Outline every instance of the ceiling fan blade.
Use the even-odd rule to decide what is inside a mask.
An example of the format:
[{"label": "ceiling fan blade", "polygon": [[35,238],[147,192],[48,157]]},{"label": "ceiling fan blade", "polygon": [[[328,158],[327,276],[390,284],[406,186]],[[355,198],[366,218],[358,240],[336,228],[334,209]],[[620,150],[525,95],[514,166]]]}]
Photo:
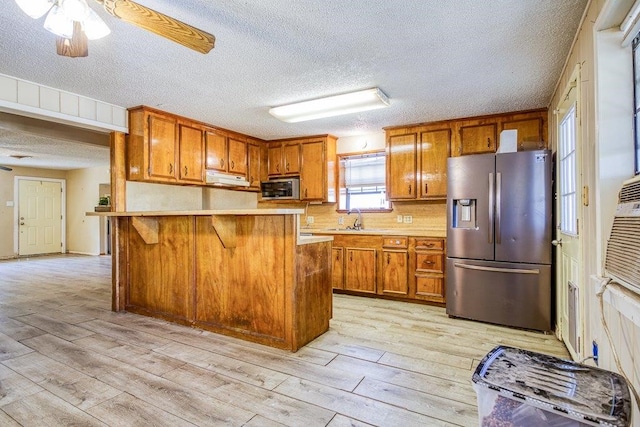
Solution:
[{"label": "ceiling fan blade", "polygon": [[88,56],[88,41],[87,37],[82,29],[82,26],[80,22],[74,22],[73,36],[70,40],[63,37],[57,36],[56,41],[57,54],[62,56],[75,57],[84,57]]},{"label": "ceiling fan blade", "polygon": [[12,171],[12,168],[7,167],[0,165],[0,170],[7,171]]},{"label": "ceiling fan blade", "polygon": [[129,0],[95,0],[102,4],[107,12],[114,16],[139,27],[145,29],[196,51],[206,54],[214,47],[215,37],[210,34],[163,14]]}]

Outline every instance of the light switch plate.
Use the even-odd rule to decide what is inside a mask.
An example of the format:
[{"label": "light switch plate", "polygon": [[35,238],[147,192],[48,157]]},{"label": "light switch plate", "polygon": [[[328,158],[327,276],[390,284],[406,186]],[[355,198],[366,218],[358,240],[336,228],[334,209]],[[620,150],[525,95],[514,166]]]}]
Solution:
[{"label": "light switch plate", "polygon": [[14,207],[14,202],[12,201],[7,201],[6,204],[7,207]]},{"label": "light switch plate", "polygon": [[403,221],[403,216],[401,215],[397,215],[397,223],[402,223]]},{"label": "light switch plate", "polygon": [[403,222],[406,224],[411,224],[412,222],[412,217],[411,215],[407,215],[403,217]]},{"label": "light switch plate", "polygon": [[314,217],[312,216],[307,216],[307,224],[313,224],[314,222]]}]

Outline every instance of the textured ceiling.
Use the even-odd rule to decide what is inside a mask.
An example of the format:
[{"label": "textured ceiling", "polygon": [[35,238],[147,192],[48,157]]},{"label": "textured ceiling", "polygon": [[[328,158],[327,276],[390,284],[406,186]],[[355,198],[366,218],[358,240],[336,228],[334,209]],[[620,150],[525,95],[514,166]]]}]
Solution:
[{"label": "textured ceiling", "polygon": [[[206,56],[111,17],[92,0],[88,0],[113,31],[103,39],[89,42],[89,57],[72,59],[55,55],[55,37],[41,27],[44,19],[32,20],[12,0],[6,0],[0,18],[0,72],[125,107],[144,104],[267,140],[285,137],[330,133],[340,137],[379,132],[383,127],[452,118],[546,107],[551,97],[581,17],[588,0],[405,0],[401,1],[341,0],[268,0],[183,0],[139,0],[143,4],[216,35],[216,47]],[[390,108],[294,124],[282,123],[268,114],[269,107],[376,86],[380,88],[392,99]],[[12,139],[5,133],[0,140],[0,149]]]}]

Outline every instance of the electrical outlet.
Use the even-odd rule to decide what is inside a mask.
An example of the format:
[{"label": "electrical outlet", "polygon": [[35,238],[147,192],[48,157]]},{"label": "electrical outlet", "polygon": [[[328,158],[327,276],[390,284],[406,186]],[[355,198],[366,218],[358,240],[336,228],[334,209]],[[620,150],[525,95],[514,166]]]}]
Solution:
[{"label": "electrical outlet", "polygon": [[401,215],[397,215],[397,223],[402,223],[403,221],[403,216]]},{"label": "electrical outlet", "polygon": [[596,341],[594,340],[592,343],[592,351],[593,359],[597,367],[598,365],[598,345]]},{"label": "electrical outlet", "polygon": [[406,224],[411,224],[412,222],[412,216],[410,215],[405,215],[403,218],[403,222]]},{"label": "electrical outlet", "polygon": [[313,224],[314,222],[314,217],[312,216],[307,216],[307,224]]}]

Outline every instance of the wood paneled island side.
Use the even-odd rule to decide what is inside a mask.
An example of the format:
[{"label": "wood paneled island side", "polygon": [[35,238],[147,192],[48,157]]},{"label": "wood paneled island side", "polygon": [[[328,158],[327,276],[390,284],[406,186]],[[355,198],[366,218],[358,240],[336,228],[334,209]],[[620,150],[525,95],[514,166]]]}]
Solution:
[{"label": "wood paneled island side", "polygon": [[288,350],[295,351],[328,330],[332,307],[331,266],[331,237],[318,236],[306,237],[299,235],[299,219],[302,209],[243,209],[239,210],[87,213],[87,215],[110,216],[120,231],[114,246],[113,308],[164,319]]}]

